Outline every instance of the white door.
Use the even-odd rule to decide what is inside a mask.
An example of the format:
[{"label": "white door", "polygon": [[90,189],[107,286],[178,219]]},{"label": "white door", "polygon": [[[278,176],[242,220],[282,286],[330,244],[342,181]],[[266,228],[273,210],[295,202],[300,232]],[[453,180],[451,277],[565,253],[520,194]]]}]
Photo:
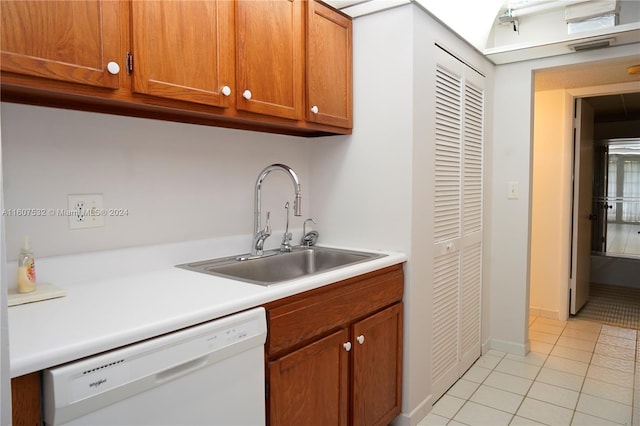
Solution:
[{"label": "white door", "polygon": [[482,269],[482,228],[484,112],[484,77],[444,51],[436,48],[435,115],[434,140],[435,149],[434,166],[433,278],[432,363],[431,367],[433,396],[436,400],[469,368],[481,354],[481,337],[480,333]]},{"label": "white door", "polygon": [[594,146],[593,140],[594,114],[593,108],[583,99],[577,99],[575,104],[574,141],[574,189],[573,212],[572,266],[570,284],[570,314],[576,314],[587,301],[589,297],[592,220],[594,212],[592,211]]}]

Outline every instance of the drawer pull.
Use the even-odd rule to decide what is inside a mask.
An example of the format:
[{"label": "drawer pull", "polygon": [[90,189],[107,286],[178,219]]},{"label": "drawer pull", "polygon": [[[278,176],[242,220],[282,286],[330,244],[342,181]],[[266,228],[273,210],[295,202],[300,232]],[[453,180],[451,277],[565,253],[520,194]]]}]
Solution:
[{"label": "drawer pull", "polygon": [[347,352],[351,350],[351,342],[347,342],[343,344],[343,346]]}]

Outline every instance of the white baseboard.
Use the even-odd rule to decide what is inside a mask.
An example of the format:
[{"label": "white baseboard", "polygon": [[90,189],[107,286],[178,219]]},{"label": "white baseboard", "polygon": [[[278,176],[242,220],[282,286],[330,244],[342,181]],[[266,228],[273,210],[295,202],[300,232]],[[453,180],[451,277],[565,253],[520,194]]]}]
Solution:
[{"label": "white baseboard", "polygon": [[486,339],[481,345],[481,354],[483,355],[487,353],[488,351],[492,349],[490,345],[491,345],[491,343],[490,339]]},{"label": "white baseboard", "polygon": [[559,311],[542,308],[535,307],[531,307],[530,306],[529,311],[530,316],[540,317],[550,319],[559,320]]},{"label": "white baseboard", "polygon": [[425,418],[431,410],[433,403],[431,394],[426,399],[421,402],[414,410],[409,413],[402,413],[395,418],[391,423],[392,426],[417,426],[419,422]]},{"label": "white baseboard", "polygon": [[491,339],[489,344],[489,348],[492,349],[517,355],[524,356],[528,353],[530,349],[530,345],[528,341],[524,344],[506,341]]}]

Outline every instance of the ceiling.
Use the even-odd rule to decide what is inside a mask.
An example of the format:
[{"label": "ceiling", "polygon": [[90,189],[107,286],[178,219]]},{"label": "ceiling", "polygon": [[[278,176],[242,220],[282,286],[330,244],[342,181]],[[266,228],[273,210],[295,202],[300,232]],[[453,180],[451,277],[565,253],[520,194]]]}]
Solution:
[{"label": "ceiling", "polygon": [[640,55],[631,57],[621,58],[613,60],[594,62],[590,63],[537,71],[535,75],[535,90],[550,90],[580,88],[631,82],[638,83],[636,93],[630,93],[593,97],[589,98],[589,103],[594,107],[595,121],[602,122],[640,120],[640,75],[627,74],[627,67],[640,64]]},{"label": "ceiling", "polygon": [[639,83],[638,89],[640,92],[640,74],[631,75],[627,73],[627,68],[634,65],[640,65],[640,52],[638,55],[614,59],[609,59],[605,61],[597,61],[584,64],[573,65],[556,68],[551,68],[536,72],[535,77],[535,86],[536,90],[545,90],[568,89],[620,83],[635,82]]},{"label": "ceiling", "polygon": [[631,93],[601,96],[588,98],[588,103],[594,107],[594,121],[599,123],[606,122],[615,122],[635,120],[640,120],[640,92]]}]

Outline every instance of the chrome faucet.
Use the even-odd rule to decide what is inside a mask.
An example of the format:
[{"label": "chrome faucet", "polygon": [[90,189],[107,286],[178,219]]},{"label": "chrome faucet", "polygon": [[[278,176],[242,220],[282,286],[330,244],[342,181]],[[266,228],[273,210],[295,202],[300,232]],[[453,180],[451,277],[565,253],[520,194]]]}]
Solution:
[{"label": "chrome faucet", "polygon": [[279,170],[289,175],[293,183],[295,194],[293,209],[295,216],[301,216],[301,188],[297,174],[288,166],[281,164],[272,164],[264,169],[260,174],[257,179],[255,187],[254,230],[254,235],[250,258],[260,257],[264,256],[263,248],[264,242],[271,234],[269,219],[269,213],[267,213],[267,223],[265,229],[261,229],[261,191],[262,185],[266,177],[273,171]]}]

